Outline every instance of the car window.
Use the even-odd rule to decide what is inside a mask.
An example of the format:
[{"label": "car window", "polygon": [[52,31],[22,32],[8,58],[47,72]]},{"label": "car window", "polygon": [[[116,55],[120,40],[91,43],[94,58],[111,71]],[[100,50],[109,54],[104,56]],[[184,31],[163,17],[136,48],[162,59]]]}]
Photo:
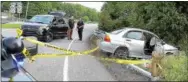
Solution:
[{"label": "car window", "polygon": [[156,44],[156,42],[160,41],[158,40],[160,39],[153,34],[146,32],[142,33],[146,36],[146,42],[149,42],[147,43],[151,45],[149,46],[152,46]]},{"label": "car window", "polygon": [[30,22],[34,22],[38,23],[49,24],[53,19],[53,17],[51,16],[36,16],[32,17],[29,21]]},{"label": "car window", "polygon": [[111,34],[118,34],[122,32],[123,30],[121,28],[120,30],[116,30],[111,32]]},{"label": "car window", "polygon": [[134,39],[139,40],[143,39],[142,38],[142,32],[138,31],[131,31],[127,33],[126,38]]}]

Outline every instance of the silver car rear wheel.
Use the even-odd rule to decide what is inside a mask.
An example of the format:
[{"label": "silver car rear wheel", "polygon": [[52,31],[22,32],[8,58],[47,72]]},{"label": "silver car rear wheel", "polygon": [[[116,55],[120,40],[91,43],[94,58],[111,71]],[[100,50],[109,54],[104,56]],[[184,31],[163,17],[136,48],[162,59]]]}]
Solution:
[{"label": "silver car rear wheel", "polygon": [[118,48],[114,53],[114,57],[119,58],[127,58],[129,54],[129,53],[127,48]]}]

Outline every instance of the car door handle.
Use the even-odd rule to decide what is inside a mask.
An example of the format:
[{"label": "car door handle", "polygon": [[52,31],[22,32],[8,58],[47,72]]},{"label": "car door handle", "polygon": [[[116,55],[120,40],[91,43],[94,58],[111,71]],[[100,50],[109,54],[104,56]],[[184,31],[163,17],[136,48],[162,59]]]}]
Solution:
[{"label": "car door handle", "polygon": [[128,39],[127,39],[126,41],[132,41]]}]

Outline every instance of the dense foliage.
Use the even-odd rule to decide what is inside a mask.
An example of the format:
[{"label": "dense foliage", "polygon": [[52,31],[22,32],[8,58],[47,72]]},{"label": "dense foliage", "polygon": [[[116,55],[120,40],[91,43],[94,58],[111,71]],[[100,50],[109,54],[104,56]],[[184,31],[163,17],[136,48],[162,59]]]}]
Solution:
[{"label": "dense foliage", "polygon": [[[40,14],[46,14],[50,11],[62,11],[67,13],[67,16],[71,16],[73,15],[76,19],[81,18],[82,18],[86,21],[97,21],[98,19],[98,12],[94,9],[89,8],[81,5],[79,4],[75,4],[60,2],[37,2],[31,1],[33,2],[29,2],[28,14],[28,18],[32,17],[33,15]],[[2,11],[6,11],[5,10],[9,11],[10,6],[10,2],[4,2],[0,3],[2,4]],[[27,2],[23,1],[22,4],[23,2],[23,14],[22,12],[21,17],[25,17],[26,10]]]},{"label": "dense foliage", "polygon": [[166,42],[171,43],[175,45],[181,46],[183,50],[188,50],[187,46],[184,45],[188,44],[188,15],[188,2],[106,2],[103,6],[102,10],[100,15],[99,24],[100,29],[108,31],[112,31],[112,30],[124,27],[132,27],[145,29],[151,31],[155,33],[160,37],[166,41]]}]

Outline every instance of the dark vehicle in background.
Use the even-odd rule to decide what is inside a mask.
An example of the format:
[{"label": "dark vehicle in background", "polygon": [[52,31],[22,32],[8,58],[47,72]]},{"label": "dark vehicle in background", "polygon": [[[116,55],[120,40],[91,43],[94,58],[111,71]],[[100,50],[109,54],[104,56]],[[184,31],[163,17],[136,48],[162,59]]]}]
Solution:
[{"label": "dark vehicle in background", "polygon": [[65,13],[63,12],[51,12],[49,13],[47,14],[49,15],[37,15],[33,16],[30,20],[25,22],[21,27],[22,31],[23,29],[23,34],[21,35],[26,36],[33,36],[38,37],[36,38],[40,41],[51,42],[53,39],[61,37],[62,38],[66,37],[67,35],[67,31],[69,27],[68,24],[68,20],[69,19],[65,18]]}]

